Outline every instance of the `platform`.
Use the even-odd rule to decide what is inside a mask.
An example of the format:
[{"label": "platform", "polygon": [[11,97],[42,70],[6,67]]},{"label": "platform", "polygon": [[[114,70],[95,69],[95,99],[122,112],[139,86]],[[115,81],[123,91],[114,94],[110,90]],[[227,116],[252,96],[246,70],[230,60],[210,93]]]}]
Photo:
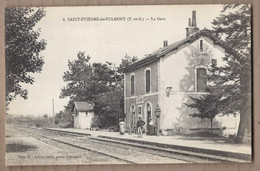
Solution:
[{"label": "platform", "polygon": [[223,140],[211,137],[207,138],[208,137],[201,138],[199,139],[195,137],[177,136],[154,136],[144,135],[141,139],[135,134],[130,135],[127,133],[124,135],[120,135],[119,132],[94,131],[88,130],[76,129],[70,128],[51,128],[51,129],[64,131],[73,133],[77,133],[89,135],[89,134],[94,137],[98,137],[117,140],[132,142],[136,143],[154,145],[159,147],[172,148],[205,153],[229,157],[233,157],[243,159],[247,159],[245,160],[251,159],[251,148],[250,144],[242,144],[226,143]]}]

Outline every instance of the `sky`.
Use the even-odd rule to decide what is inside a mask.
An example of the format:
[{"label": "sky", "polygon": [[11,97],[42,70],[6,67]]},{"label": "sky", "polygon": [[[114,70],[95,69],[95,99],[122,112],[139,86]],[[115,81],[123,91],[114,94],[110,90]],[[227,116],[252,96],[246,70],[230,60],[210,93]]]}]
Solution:
[{"label": "sky", "polygon": [[[213,19],[220,15],[222,9],[221,5],[169,5],[165,6],[115,6],[111,7],[107,6],[91,7],[46,7],[46,16],[37,23],[35,29],[40,29],[41,39],[45,39],[47,43],[46,49],[40,53],[43,57],[45,63],[40,73],[30,75],[36,79],[33,85],[24,84],[23,87],[28,89],[28,99],[24,100],[23,98],[18,97],[10,103],[8,113],[18,115],[29,115],[40,116],[44,114],[52,115],[52,99],[54,99],[54,112],[57,113],[62,110],[64,110],[64,106],[68,103],[69,98],[61,99],[59,98],[61,90],[66,84],[62,78],[64,72],[68,70],[68,60],[75,60],[79,51],[84,52],[91,57],[90,62],[103,62],[110,61],[116,65],[120,64],[122,58],[127,54],[130,56],[136,56],[140,59],[146,55],[162,47],[164,39],[170,44],[185,38],[186,34],[185,28],[188,26],[188,20],[192,15],[192,10],[196,10],[197,16],[197,26],[201,29],[205,28],[211,29]],[[102,18],[109,17],[105,21],[86,21],[87,17],[91,18],[96,17]],[[114,17],[125,17],[123,21],[110,21]],[[140,18],[145,20],[133,20],[133,18]],[[128,22],[129,16],[131,18]]]}]

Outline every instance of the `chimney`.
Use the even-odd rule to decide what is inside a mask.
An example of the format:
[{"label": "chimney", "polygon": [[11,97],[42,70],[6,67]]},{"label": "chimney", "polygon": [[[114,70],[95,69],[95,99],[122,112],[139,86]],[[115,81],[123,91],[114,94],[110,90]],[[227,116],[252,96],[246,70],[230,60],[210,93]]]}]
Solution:
[{"label": "chimney", "polygon": [[165,40],[163,42],[163,47],[164,47],[168,46],[168,42],[169,41]]},{"label": "chimney", "polygon": [[196,11],[192,11],[192,26],[195,27],[196,27]]},{"label": "chimney", "polygon": [[196,12],[194,9],[192,12],[192,20],[190,17],[188,21],[189,21],[188,23],[188,27],[186,29],[186,37],[188,37],[193,34],[197,32],[198,30],[199,32],[199,28],[197,27],[196,18]]}]

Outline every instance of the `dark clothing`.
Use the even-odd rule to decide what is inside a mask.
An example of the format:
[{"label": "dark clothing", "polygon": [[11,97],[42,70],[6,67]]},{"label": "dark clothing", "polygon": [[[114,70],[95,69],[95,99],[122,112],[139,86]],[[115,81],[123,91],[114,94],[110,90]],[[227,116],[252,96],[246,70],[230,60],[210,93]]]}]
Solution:
[{"label": "dark clothing", "polygon": [[145,123],[143,120],[138,120],[137,123],[137,128],[140,127],[142,128]]}]

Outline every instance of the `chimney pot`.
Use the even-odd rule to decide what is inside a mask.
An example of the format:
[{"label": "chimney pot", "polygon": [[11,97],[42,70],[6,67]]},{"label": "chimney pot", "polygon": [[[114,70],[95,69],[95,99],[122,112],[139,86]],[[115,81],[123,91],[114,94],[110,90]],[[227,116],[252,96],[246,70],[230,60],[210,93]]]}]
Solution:
[{"label": "chimney pot", "polygon": [[168,42],[169,41],[165,40],[163,42],[163,47],[164,47],[168,46]]},{"label": "chimney pot", "polygon": [[196,27],[196,11],[194,11],[196,10],[192,11],[192,26],[195,27]]},{"label": "chimney pot", "polygon": [[189,18],[188,21],[188,26],[191,27],[191,18]]}]

